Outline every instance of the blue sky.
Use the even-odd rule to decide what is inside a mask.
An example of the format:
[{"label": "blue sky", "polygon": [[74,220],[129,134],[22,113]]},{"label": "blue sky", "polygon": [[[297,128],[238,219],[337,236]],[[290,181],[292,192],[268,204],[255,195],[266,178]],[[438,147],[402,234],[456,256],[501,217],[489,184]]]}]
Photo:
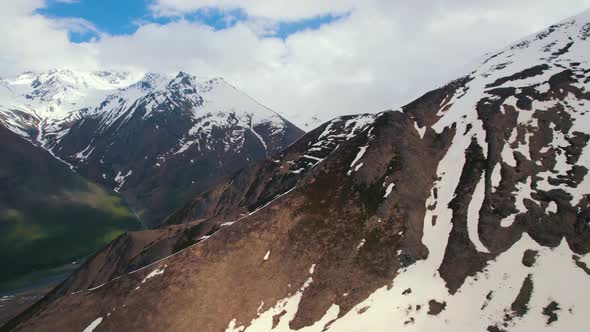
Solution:
[{"label": "blue sky", "polygon": [[[150,11],[150,0],[90,0],[68,1],[50,0],[45,8],[37,10],[38,13],[50,18],[81,18],[93,24],[99,31],[113,35],[129,35],[134,33],[141,24],[150,23],[165,24],[179,19],[179,17],[154,17]],[[241,10],[224,11],[213,9],[201,10],[183,16],[183,19],[190,21],[208,25],[216,30],[224,29],[232,26],[237,22],[249,20],[248,15]],[[290,35],[299,31],[318,28],[323,25],[338,20],[342,16],[326,15],[289,22],[277,22],[274,30],[265,37],[276,37],[284,39]],[[71,30],[70,35],[71,41],[76,43],[88,41],[99,36],[96,31],[75,32]]]}]

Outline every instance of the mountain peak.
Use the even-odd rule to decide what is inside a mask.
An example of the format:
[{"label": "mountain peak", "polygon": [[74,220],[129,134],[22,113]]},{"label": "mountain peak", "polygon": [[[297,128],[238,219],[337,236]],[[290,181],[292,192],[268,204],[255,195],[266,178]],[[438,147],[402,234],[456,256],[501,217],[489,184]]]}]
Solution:
[{"label": "mountain peak", "polygon": [[180,71],[170,82],[169,86],[176,86],[181,85],[187,87],[193,87],[195,86],[197,81],[197,77],[195,76],[182,71]]},{"label": "mountain peak", "polygon": [[186,77],[190,77],[195,76],[184,71],[179,71],[177,75],[176,76],[177,78]]}]

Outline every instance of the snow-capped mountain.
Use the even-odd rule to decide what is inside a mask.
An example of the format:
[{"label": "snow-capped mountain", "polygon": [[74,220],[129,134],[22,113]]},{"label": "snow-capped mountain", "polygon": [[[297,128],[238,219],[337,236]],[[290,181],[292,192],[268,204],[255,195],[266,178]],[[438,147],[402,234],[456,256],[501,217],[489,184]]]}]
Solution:
[{"label": "snow-capped mountain", "polygon": [[[52,123],[69,118],[78,111],[95,106],[101,102],[107,96],[141,79],[143,74],[116,73],[106,72],[77,72],[64,69],[38,73],[27,72],[13,78],[7,78],[0,81],[0,103],[4,117],[3,124],[13,129],[19,129],[21,134],[31,139],[37,138],[31,134],[42,128],[42,122]],[[23,118],[11,112],[15,107],[25,111],[34,118]]]},{"label": "snow-capped mountain", "polygon": [[276,113],[266,108],[220,78],[204,79],[182,72],[172,76],[154,73],[96,72],[80,72],[68,70],[54,70],[42,73],[27,73],[0,81],[0,124],[48,150],[79,173],[124,195],[140,217],[150,225],[155,224],[186,200],[225,176],[286,146],[301,135],[302,131]]},{"label": "snow-capped mountain", "polygon": [[295,143],[201,194],[166,220],[169,225],[155,231],[132,233],[106,248],[30,312],[10,324],[21,331],[78,330],[93,328],[101,330],[187,331],[197,329],[208,331],[586,331],[590,297],[590,214],[590,12],[586,12],[488,56],[468,75],[430,92],[398,110],[369,115],[336,119],[309,133]]}]

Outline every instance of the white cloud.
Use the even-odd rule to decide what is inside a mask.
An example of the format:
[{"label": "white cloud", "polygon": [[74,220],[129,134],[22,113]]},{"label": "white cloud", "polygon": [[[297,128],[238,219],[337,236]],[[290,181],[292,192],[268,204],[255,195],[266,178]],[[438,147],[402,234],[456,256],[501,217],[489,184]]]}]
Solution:
[{"label": "white cloud", "polygon": [[61,18],[53,20],[56,29],[61,30],[65,30],[71,33],[83,34],[88,33],[100,33],[99,29],[92,23],[84,19],[80,18],[71,17],[69,18]]},{"label": "white cloud", "polygon": [[258,17],[276,20],[294,20],[328,14],[342,14],[352,10],[359,1],[351,0],[325,1],[319,0],[254,0],[157,0],[152,2],[151,9],[156,15],[165,16],[170,16],[181,15],[205,8],[215,8],[223,10],[230,10],[241,9],[253,17]]},{"label": "white cloud", "polygon": [[83,20],[52,20],[35,13],[36,9],[44,5],[42,0],[22,0],[18,1],[0,0],[0,51],[0,76],[11,75],[26,70],[42,70],[55,67],[90,68],[96,68],[96,59],[95,46],[86,44],[74,44],[69,41],[68,28],[82,29]]},{"label": "white cloud", "polygon": [[[68,31],[77,28],[92,28],[79,21],[80,25],[64,24],[33,13],[34,9],[43,5],[42,1],[23,0],[13,7],[13,1],[0,0],[10,12],[0,12],[0,75],[31,69],[45,69],[53,67],[134,69],[172,72],[183,70],[206,76],[223,76],[264,104],[301,123],[315,113],[325,119],[341,114],[372,112],[398,107],[430,89],[469,71],[468,64],[485,53],[505,46],[518,39],[590,7],[590,0],[571,0],[557,2],[553,0],[488,1],[478,0],[431,1],[421,4],[390,0],[338,1],[314,1],[160,0],[152,4],[154,10],[161,15],[181,14],[212,6],[224,10],[242,8],[252,19],[227,29],[216,31],[209,27],[181,19],[165,25],[144,22],[134,34],[126,36],[101,35],[100,41],[74,45],[68,41]],[[329,13],[334,14],[343,12],[348,15],[317,30],[304,31],[291,35],[286,40],[262,37],[277,21],[302,19]]]}]

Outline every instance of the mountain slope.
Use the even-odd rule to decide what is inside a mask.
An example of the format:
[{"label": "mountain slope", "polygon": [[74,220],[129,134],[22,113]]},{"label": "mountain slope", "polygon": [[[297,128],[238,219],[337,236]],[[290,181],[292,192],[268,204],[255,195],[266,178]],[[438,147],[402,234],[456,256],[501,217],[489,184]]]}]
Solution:
[{"label": "mountain slope", "polygon": [[10,288],[21,287],[32,281],[25,278],[26,273],[38,272],[66,264],[91,254],[125,231],[139,229],[139,223],[131,211],[122,202],[121,198],[80,177],[44,150],[33,145],[0,125],[0,260],[4,263],[0,277],[0,289],[7,290],[9,281],[15,281]]},{"label": "mountain slope", "polygon": [[74,293],[99,286],[122,275],[144,267],[154,262],[176,253],[193,244],[206,239],[220,230],[233,224],[225,221],[245,216],[267,204],[273,199],[292,189],[294,185],[320,162],[342,143],[360,133],[374,119],[374,115],[364,115],[359,117],[345,117],[336,119],[312,132],[283,151],[273,159],[260,162],[237,173],[225,182],[221,183],[208,192],[197,196],[191,203],[167,219],[167,226],[148,231],[130,232],[120,237],[89,260],[64,284],[57,290],[58,294]]},{"label": "mountain slope", "polygon": [[165,217],[179,207],[177,202],[183,202],[230,174],[285,147],[304,133],[286,120],[258,103],[220,78],[205,79],[181,72],[175,76],[151,73],[77,72],[66,70],[56,70],[44,73],[28,73],[3,81],[4,92],[0,92],[0,121],[10,129],[47,149],[58,158],[68,163],[80,174],[122,194],[141,219],[148,225],[155,226]]},{"label": "mountain slope", "polygon": [[[92,326],[97,331],[123,330],[180,331],[198,329],[206,331],[360,331],[439,331],[585,331],[590,299],[581,295],[590,291],[590,189],[588,171],[590,164],[590,92],[590,12],[583,13],[488,57],[471,74],[430,92],[400,110],[381,113],[375,116],[338,119],[303,137],[288,149],[198,196],[166,221],[170,224],[193,228],[185,249],[136,270],[130,267],[101,280],[111,280],[88,289],[80,280],[89,274],[80,272],[29,312],[10,324],[20,331],[79,330]],[[149,249],[184,233],[169,229],[175,234],[143,247]]]}]

